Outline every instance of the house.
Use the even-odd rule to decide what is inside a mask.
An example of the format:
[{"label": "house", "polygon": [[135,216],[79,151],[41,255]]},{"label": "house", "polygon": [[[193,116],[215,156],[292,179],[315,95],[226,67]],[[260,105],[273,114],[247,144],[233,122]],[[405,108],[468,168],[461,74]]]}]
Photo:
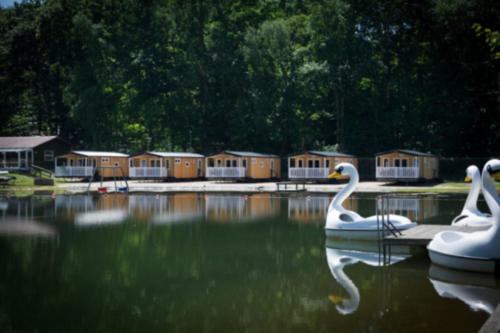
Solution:
[{"label": "house", "polygon": [[57,157],[55,161],[55,177],[69,177],[84,178],[91,177],[95,170],[102,178],[123,177],[121,176],[128,177],[128,159],[129,155],[117,152],[87,151],[72,151],[64,155]]},{"label": "house", "polygon": [[256,179],[254,180],[275,179],[280,178],[280,158],[276,155],[252,152],[227,150],[206,157],[206,178],[211,179]]},{"label": "house", "polygon": [[15,137],[0,137],[0,169],[5,170],[27,171],[34,165],[51,170],[54,168],[54,160],[56,156],[65,154],[71,150],[71,144],[56,136],[17,136]]},{"label": "house", "polygon": [[129,158],[129,178],[152,179],[164,179],[168,178],[179,179],[194,179],[204,177],[203,155],[194,153],[178,152],[159,152],[151,151],[134,155]]},{"label": "house", "polygon": [[425,153],[413,150],[397,149],[383,152],[376,154],[376,180],[410,181],[429,180],[437,179],[439,176],[439,160],[438,156],[429,153]]},{"label": "house", "polygon": [[[308,180],[327,180],[329,174],[333,173],[336,165],[345,162],[352,163],[356,168],[358,165],[358,158],[352,155],[339,152],[311,151],[307,151],[301,154],[296,154],[288,156],[288,178],[291,180],[295,179]],[[340,179],[347,179],[347,176],[344,176]]]}]

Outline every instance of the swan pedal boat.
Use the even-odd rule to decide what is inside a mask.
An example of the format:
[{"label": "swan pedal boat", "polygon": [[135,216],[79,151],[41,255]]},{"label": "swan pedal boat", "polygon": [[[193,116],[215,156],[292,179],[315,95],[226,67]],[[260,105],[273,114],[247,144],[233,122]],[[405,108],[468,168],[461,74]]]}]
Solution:
[{"label": "swan pedal boat", "polygon": [[[329,205],[325,230],[327,237],[334,237],[348,239],[359,239],[372,240],[390,233],[390,231],[385,229],[382,236],[381,223],[381,219],[377,220],[377,216],[363,217],[353,211],[345,209],[342,204],[351,194],[359,182],[359,175],[356,168],[351,163],[341,163],[335,167],[335,172],[328,176],[329,179],[338,179],[342,176],[349,175],[349,182],[342,190],[338,192]],[[415,227],[417,223],[414,223],[404,216],[389,214],[389,220],[394,227],[395,231],[403,231]]]},{"label": "swan pedal boat", "polygon": [[481,188],[481,177],[479,167],[472,165],[466,169],[466,175],[465,182],[471,182],[471,187],[462,211],[458,216],[454,218],[451,224],[455,226],[463,226],[476,227],[491,226],[492,222],[491,215],[481,212],[477,207],[477,203]]},{"label": "swan pedal boat", "polygon": [[427,248],[431,261],[435,264],[446,267],[455,269],[500,274],[500,198],[497,194],[493,179],[500,181],[500,160],[495,159],[489,161],[484,167],[481,177],[483,194],[490,210],[492,213],[492,226],[487,230],[470,233],[466,233],[454,231],[446,231],[438,233],[429,244]]}]

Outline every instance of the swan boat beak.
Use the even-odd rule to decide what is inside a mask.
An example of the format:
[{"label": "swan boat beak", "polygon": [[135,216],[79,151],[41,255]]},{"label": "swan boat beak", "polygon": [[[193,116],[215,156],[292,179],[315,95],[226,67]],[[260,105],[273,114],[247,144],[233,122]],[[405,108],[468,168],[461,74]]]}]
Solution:
[{"label": "swan boat beak", "polygon": [[340,173],[336,171],[334,172],[328,176],[328,179],[339,179],[341,177],[341,173]]},{"label": "swan boat beak", "polygon": [[468,183],[472,182],[472,179],[471,178],[467,176],[466,178],[465,176],[464,182]]}]

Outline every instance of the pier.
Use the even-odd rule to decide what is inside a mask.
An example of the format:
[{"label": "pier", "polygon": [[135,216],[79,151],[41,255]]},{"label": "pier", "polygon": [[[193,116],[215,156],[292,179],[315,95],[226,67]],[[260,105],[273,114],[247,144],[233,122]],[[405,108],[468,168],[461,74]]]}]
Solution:
[{"label": "pier", "polygon": [[401,232],[401,234],[395,235],[390,235],[385,237],[384,240],[385,245],[397,245],[416,246],[420,246],[425,247],[433,238],[436,234],[442,231],[451,231],[468,232],[468,233],[477,231],[486,230],[489,228],[487,227],[467,227],[463,226],[441,225],[434,225],[429,224],[425,225],[419,225],[415,227]]}]

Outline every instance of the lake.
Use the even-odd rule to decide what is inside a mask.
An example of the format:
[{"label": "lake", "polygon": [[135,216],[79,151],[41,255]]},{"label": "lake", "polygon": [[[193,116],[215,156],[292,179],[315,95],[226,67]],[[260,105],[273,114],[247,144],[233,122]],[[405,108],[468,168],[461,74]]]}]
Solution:
[{"label": "lake", "polygon": [[[176,193],[172,194],[133,194],[32,196],[23,198],[0,197],[0,332],[228,332],[464,332],[477,331],[500,300],[499,282],[493,276],[452,271],[432,266],[425,251],[400,249],[384,262],[378,252],[377,242],[360,242],[325,239],[324,230],[325,215],[331,196],[318,194],[227,194]],[[422,223],[446,224],[460,212],[465,199],[463,195],[393,196],[388,203],[392,211]],[[346,206],[365,216],[376,212],[376,194],[358,194],[347,201]]]}]

